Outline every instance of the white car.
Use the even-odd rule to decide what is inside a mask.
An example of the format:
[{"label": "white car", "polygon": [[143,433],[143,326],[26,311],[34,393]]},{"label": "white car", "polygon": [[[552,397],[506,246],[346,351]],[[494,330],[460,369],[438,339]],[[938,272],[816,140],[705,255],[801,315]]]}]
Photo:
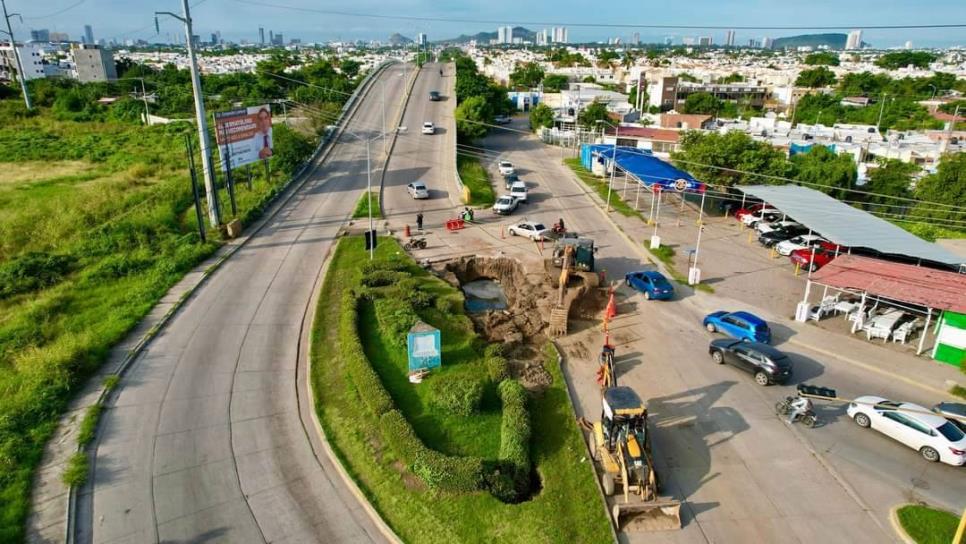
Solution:
[{"label": "white car", "polygon": [[760,221],[758,222],[755,228],[759,233],[764,234],[779,229],[800,226],[798,222],[791,220],[779,220],[770,222]]},{"label": "white car", "polygon": [[790,256],[793,251],[800,249],[808,249],[813,246],[817,246],[822,242],[828,241],[819,235],[811,234],[803,234],[778,243],[775,247],[777,252],[783,256]]},{"label": "white car", "polygon": [[421,181],[417,181],[407,185],[407,189],[410,195],[414,199],[429,199],[429,193],[428,189],[425,184]]},{"label": "white car", "polygon": [[517,208],[518,204],[517,199],[509,195],[502,195],[497,199],[492,208],[495,213],[503,215],[507,215],[513,212]]},{"label": "white car", "polygon": [[515,169],[511,162],[505,160],[501,160],[498,164],[498,168],[501,175],[506,176],[510,175],[515,173]]},{"label": "white car", "polygon": [[510,196],[516,198],[519,202],[526,203],[528,190],[525,182],[521,181],[513,182],[510,188]]},{"label": "white car", "polygon": [[773,221],[781,218],[782,214],[777,210],[769,208],[770,209],[764,209],[751,214],[746,214],[742,216],[741,220],[746,226],[753,227],[757,225],[761,221]]},{"label": "white car", "polygon": [[422,133],[431,135],[435,133],[435,127],[433,123],[431,122],[424,122],[422,126]]},{"label": "white car", "polygon": [[513,236],[525,236],[535,241],[538,241],[544,238],[550,231],[542,223],[531,221],[526,221],[513,225],[508,228],[509,234]]},{"label": "white car", "polygon": [[876,396],[863,396],[850,403],[846,413],[861,427],[874,429],[894,439],[919,452],[924,459],[931,462],[941,461],[947,464],[958,466],[966,465],[966,434],[953,423],[921,406],[910,403],[900,403]]}]

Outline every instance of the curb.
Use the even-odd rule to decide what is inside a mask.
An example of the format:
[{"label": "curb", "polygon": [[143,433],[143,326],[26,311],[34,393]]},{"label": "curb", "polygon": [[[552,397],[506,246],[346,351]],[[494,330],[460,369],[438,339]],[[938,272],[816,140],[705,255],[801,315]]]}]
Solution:
[{"label": "curb", "polygon": [[892,527],[896,534],[903,543],[904,544],[917,544],[917,542],[910,537],[906,532],[899,521],[898,516],[898,510],[907,504],[901,504],[891,508],[889,512],[889,519]]},{"label": "curb", "polygon": [[[614,543],[619,542],[618,534],[614,519],[609,510],[608,503],[600,482],[594,463],[594,454],[589,443],[584,436],[583,442],[587,450],[589,463],[595,485],[598,491],[605,515],[608,520],[612,538]],[[557,363],[564,380],[565,389],[575,422],[577,418],[575,410],[575,406],[569,382],[567,381],[563,366],[564,358],[563,353],[555,340],[550,340],[550,344],[553,348],[557,356]],[[584,431],[580,431],[582,436]]]},{"label": "curb", "polygon": [[[309,178],[305,173],[313,171],[325,162],[347,123],[351,119],[359,105],[359,97],[367,95],[376,77],[387,67],[396,61],[390,61],[382,64],[372,71],[348,101],[342,112],[337,135],[323,140],[316,149],[315,156],[306,162],[276,194],[274,199],[268,205],[268,210],[251,227],[246,235],[235,243],[226,244],[222,255],[212,264],[205,268],[199,281],[184,292],[167,312],[139,339],[137,343],[126,355],[114,374],[121,378],[151,341],[158,334],[193,295],[223,264],[249,241],[254,234],[258,233],[305,184]],[[65,541],[69,544],[75,542],[77,498],[79,491],[78,486],[70,486],[66,511]],[[100,394],[94,404],[103,405],[112,392],[120,388],[108,389],[102,385]],[[87,453],[91,447],[77,445],[76,453]],[[89,463],[89,472],[94,464]],[[88,480],[84,486],[90,485]]]}]

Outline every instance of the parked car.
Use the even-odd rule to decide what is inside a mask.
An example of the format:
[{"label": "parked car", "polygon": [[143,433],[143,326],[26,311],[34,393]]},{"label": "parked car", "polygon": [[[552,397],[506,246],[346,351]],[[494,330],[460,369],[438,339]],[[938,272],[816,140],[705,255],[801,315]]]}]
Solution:
[{"label": "parked car", "polygon": [[797,264],[803,269],[809,270],[814,272],[829,263],[837,256],[836,245],[828,242],[822,242],[811,248],[805,248],[792,251],[790,255],[790,260],[793,264]]},{"label": "parked car", "polygon": [[779,254],[783,256],[789,256],[793,251],[801,249],[807,249],[826,241],[823,237],[815,234],[802,234],[780,242],[776,244],[776,249]]},{"label": "parked car", "polygon": [[441,96],[439,92],[437,91],[430,91],[429,96],[429,100],[432,101],[439,101],[441,100]]},{"label": "parked car", "polygon": [[512,184],[510,188],[510,196],[516,198],[519,202],[523,203],[527,203],[527,196],[528,190],[526,184],[522,181],[517,181]]},{"label": "parked car", "polygon": [[423,123],[422,128],[422,133],[431,135],[435,133],[435,127],[433,123],[428,121]]},{"label": "parked car", "polygon": [[498,167],[500,174],[505,176],[516,173],[514,167],[510,161],[502,160],[498,162]]},{"label": "parked car", "polygon": [[744,215],[741,220],[746,226],[754,228],[761,221],[769,222],[779,220],[782,216],[781,212],[773,209],[762,210],[749,214]]},{"label": "parked car", "polygon": [[797,224],[773,230],[769,232],[762,233],[758,235],[758,240],[764,247],[771,247],[781,242],[797,236],[803,235],[809,233],[809,228]]},{"label": "parked car", "polygon": [[941,402],[933,407],[933,411],[947,419],[963,431],[966,432],[966,404],[960,403]]},{"label": "parked car", "polygon": [[410,195],[414,199],[428,199],[430,195],[428,189],[425,184],[421,181],[416,181],[407,185],[407,189]]},{"label": "parked car", "polygon": [[509,191],[513,183],[521,181],[517,174],[513,173],[505,176],[504,177],[505,189]]},{"label": "parked car", "polygon": [[768,344],[771,339],[771,333],[766,321],[746,311],[727,312],[723,311],[718,311],[710,314],[704,318],[703,325],[710,332],[720,332],[735,339]]},{"label": "parked car", "polygon": [[745,215],[753,214],[758,212],[764,209],[773,209],[768,205],[764,203],[758,203],[744,208],[740,208],[736,211],[735,215],[737,220],[742,220]]},{"label": "parked car", "polygon": [[511,117],[508,115],[502,114],[504,115],[498,115],[494,118],[494,122],[501,125],[508,124],[511,122]]},{"label": "parked car", "polygon": [[495,213],[503,215],[508,215],[516,209],[518,205],[517,199],[509,195],[502,195],[497,199],[492,208]]},{"label": "parked car", "polygon": [[798,222],[787,219],[780,219],[773,221],[759,221],[755,226],[756,230],[761,234],[767,233],[776,230],[797,226],[801,226]]},{"label": "parked car", "polygon": [[672,298],[674,294],[674,290],[673,286],[660,272],[650,270],[644,271],[631,272],[625,275],[625,282],[632,288],[643,293],[645,298],[649,300],[667,300]]},{"label": "parked car", "polygon": [[756,383],[762,386],[785,383],[790,377],[792,373],[792,367],[791,360],[782,352],[764,343],[752,342],[730,339],[714,339],[709,346],[709,353],[712,359],[719,364],[728,363],[753,374]]},{"label": "parked car", "polygon": [[858,426],[876,430],[894,439],[919,452],[924,459],[931,462],[941,461],[947,464],[958,466],[966,465],[966,433],[957,426],[940,415],[931,413],[927,409],[916,404],[897,402],[876,396],[863,396],[848,404],[847,413]]},{"label": "parked car", "polygon": [[509,234],[513,236],[525,236],[535,241],[539,241],[549,234],[550,230],[541,223],[533,221],[526,221],[510,226],[508,229]]}]

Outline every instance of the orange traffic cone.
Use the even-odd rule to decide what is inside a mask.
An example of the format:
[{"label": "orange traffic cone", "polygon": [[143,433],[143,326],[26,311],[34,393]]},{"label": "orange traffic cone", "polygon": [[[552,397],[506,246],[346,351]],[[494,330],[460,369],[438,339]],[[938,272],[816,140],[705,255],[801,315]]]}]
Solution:
[{"label": "orange traffic cone", "polygon": [[608,321],[614,318],[617,314],[617,310],[614,292],[611,290],[608,303],[607,304],[605,312],[605,320]]}]

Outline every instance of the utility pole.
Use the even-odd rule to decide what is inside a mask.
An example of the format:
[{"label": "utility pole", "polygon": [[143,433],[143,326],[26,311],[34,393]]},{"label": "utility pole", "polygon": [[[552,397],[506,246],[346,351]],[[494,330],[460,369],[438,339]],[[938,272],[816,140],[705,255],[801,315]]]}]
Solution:
[{"label": "utility pole", "polygon": [[876,132],[881,134],[880,131],[880,127],[884,111],[884,108],[886,100],[887,93],[883,93],[881,96],[880,110],[877,122],[876,128]]},{"label": "utility pole", "polygon": [[193,33],[188,0],[182,0],[183,16],[170,12],[155,12],[155,21],[156,31],[158,31],[158,15],[167,15],[180,21],[185,24],[186,40],[195,106],[196,120],[198,127],[199,141],[207,201],[210,224],[216,227],[220,226],[221,222],[217,190],[214,179],[211,154],[206,115],[201,86],[200,75],[192,37]]},{"label": "utility pole", "polygon": [[19,51],[18,51],[10,22],[10,17],[17,16],[23,22],[22,16],[18,13],[8,13],[4,0],[0,0],[0,6],[2,6],[2,10],[7,29],[5,33],[9,36],[12,50],[16,62],[18,73],[18,78],[23,95],[26,109],[31,110],[32,106],[28,89],[26,83],[26,79]]}]

